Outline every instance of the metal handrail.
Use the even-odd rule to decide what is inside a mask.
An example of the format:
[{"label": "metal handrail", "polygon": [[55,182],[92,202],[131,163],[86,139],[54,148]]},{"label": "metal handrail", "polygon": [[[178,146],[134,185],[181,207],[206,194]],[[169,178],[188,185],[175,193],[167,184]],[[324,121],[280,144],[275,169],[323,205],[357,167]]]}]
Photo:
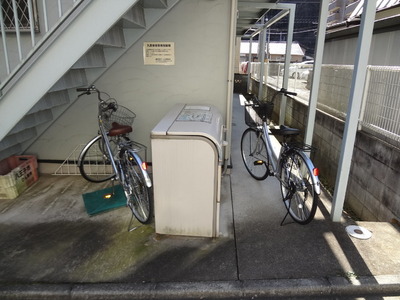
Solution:
[{"label": "metal handrail", "polygon": [[[0,82],[0,90],[2,95],[6,85],[8,85],[25,64],[62,24],[76,9],[83,2],[88,0],[69,0],[67,6],[65,1],[58,0],[57,2],[44,0],[26,0],[17,4],[16,0],[3,1],[0,11],[1,36],[3,48],[4,60],[5,68],[0,68],[6,70],[6,74],[0,74],[0,76],[5,76]],[[10,29],[5,26],[5,17],[4,13],[6,5],[8,9],[12,8],[14,27]],[[29,26],[30,38],[20,34],[21,30],[19,24],[22,17],[29,19]],[[14,31],[16,40],[17,48],[9,49],[9,43],[7,41],[7,35],[14,35]],[[43,21],[44,23],[40,31],[37,23],[38,15],[43,15]],[[13,61],[10,54],[11,50],[17,50],[18,54],[18,59]],[[22,44],[29,44],[29,38],[31,47],[30,49],[23,51]],[[28,15],[19,15],[20,12],[28,11]],[[25,10],[20,8],[24,5]],[[28,30],[22,30],[25,32]],[[44,34],[40,32],[42,30]],[[0,60],[0,66],[2,64]]]}]

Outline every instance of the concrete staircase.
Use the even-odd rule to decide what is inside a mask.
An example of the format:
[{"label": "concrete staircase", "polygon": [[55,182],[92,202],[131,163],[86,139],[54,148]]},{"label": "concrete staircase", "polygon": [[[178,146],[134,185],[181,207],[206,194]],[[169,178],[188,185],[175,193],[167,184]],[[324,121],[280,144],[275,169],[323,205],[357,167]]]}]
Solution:
[{"label": "concrete staircase", "polygon": [[35,52],[14,77],[1,87],[0,108],[0,159],[13,155],[22,154],[77,98],[76,87],[88,86],[93,83],[116,61],[171,9],[180,0],[143,0],[109,1],[87,0],[46,40]]}]

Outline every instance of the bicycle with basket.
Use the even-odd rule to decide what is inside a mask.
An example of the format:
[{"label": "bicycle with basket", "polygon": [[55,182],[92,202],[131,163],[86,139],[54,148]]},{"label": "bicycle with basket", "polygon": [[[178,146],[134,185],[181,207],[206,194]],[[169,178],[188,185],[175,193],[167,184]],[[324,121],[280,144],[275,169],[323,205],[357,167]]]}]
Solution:
[{"label": "bicycle with basket", "polygon": [[[281,125],[277,128],[270,122],[274,106],[274,101],[277,95],[281,94],[286,95],[296,95],[298,94],[282,89],[275,93],[270,101],[260,101],[257,97],[253,96],[245,105],[245,122],[249,126],[242,135],[241,140],[241,154],[245,167],[252,177],[258,180],[264,180],[269,176],[273,176],[278,179],[280,183],[282,199],[286,208],[287,212],[281,223],[281,226],[289,214],[294,221],[300,224],[307,224],[312,221],[315,215],[319,198],[320,190],[319,171],[313,164],[307,153],[315,150],[312,146],[297,142],[292,142],[292,138],[300,134],[300,130]],[[281,148],[278,155],[273,149],[273,143],[271,139],[271,135],[282,136]]]},{"label": "bicycle with basket", "polygon": [[98,101],[98,118],[99,134],[89,141],[86,146],[82,150],[78,159],[78,166],[81,174],[86,180],[97,183],[112,180],[114,187],[114,180],[119,181],[124,191],[127,201],[127,205],[132,212],[131,224],[134,215],[139,222],[144,224],[149,223],[152,210],[149,190],[153,184],[147,171],[147,165],[142,160],[139,153],[145,150],[145,146],[130,139],[128,134],[133,131],[132,126],[134,120],[136,116],[134,112],[123,106],[119,105],[115,99],[110,97],[107,93],[99,91],[94,85],[85,88],[78,88],[77,91],[82,92],[78,97],[84,95],[97,94]]}]

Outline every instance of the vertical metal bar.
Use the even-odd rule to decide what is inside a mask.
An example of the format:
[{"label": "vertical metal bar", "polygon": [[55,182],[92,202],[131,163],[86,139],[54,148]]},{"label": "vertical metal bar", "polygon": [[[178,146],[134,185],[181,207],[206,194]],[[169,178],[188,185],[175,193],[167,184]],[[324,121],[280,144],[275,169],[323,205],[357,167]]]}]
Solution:
[{"label": "vertical metal bar", "polygon": [[[265,28],[260,32],[259,39],[259,45],[258,43],[259,49],[259,60],[260,62],[259,81],[258,99],[263,99],[263,95],[264,75],[264,64],[265,56],[266,36],[266,30]],[[261,21],[261,23],[263,26],[265,22],[264,17]]]},{"label": "vertical metal bar", "polygon": [[251,92],[250,89],[251,71],[252,67],[252,45],[253,37],[250,37],[249,44],[249,60],[247,68],[247,91],[248,93]]},{"label": "vertical metal bar", "polygon": [[34,18],[33,14],[32,1],[29,0],[27,1],[28,5],[29,21],[30,27],[31,39],[32,47],[36,46],[35,45],[35,25]]},{"label": "vertical metal bar", "polygon": [[[288,88],[288,77],[289,67],[291,59],[291,52],[293,37],[294,27],[294,23],[295,11],[296,5],[294,5],[289,8],[289,21],[288,26],[287,41],[286,45],[285,64],[285,74],[283,80],[282,87],[286,89]],[[280,109],[279,121],[279,125],[283,125],[285,121],[286,110],[287,100],[286,96],[282,95]]]},{"label": "vertical metal bar", "polygon": [[358,119],[361,106],[361,102],[365,79],[366,71],[373,31],[376,8],[376,0],[365,1],[363,11],[357,48],[356,52],[355,67],[353,75],[346,121],[341,149],[341,153],[338,168],[333,199],[331,217],[334,222],[340,222],[342,214],[346,191],[350,172],[351,160],[356,136]]},{"label": "vertical metal bar", "polygon": [[317,35],[316,48],[314,63],[314,69],[312,79],[312,83],[309,102],[307,123],[304,141],[307,144],[312,145],[313,134],[316,115],[316,111],[317,105],[321,74],[322,61],[324,49],[326,26],[328,16],[329,4],[329,0],[322,0],[320,4],[319,23]]},{"label": "vertical metal bar", "polygon": [[2,40],[4,52],[7,75],[10,74],[10,67],[8,55],[7,43],[6,39],[6,34],[4,26],[3,10],[1,4],[0,6],[0,23]]},{"label": "vertical metal bar", "polygon": [[22,50],[20,34],[19,20],[17,7],[16,0],[12,0],[13,9],[14,15],[15,29],[16,33],[17,45],[19,57],[19,60],[22,61]]},{"label": "vertical metal bar", "polygon": [[47,33],[49,29],[48,27],[48,23],[47,8],[46,0],[42,0],[43,10],[44,20],[45,32]]},{"label": "vertical metal bar", "polygon": [[[231,4],[230,28],[230,41],[228,61],[228,74],[227,95],[226,121],[225,125],[226,131],[226,140],[229,146],[231,145],[232,123],[232,103],[233,99],[234,79],[235,50],[235,44],[236,36],[235,32],[236,28],[237,8],[237,0],[232,0],[230,4]],[[225,147],[224,160],[224,169],[230,164],[231,154],[231,146]]]},{"label": "vertical metal bar", "polygon": [[365,113],[366,105],[367,105],[368,93],[371,77],[371,68],[369,67],[367,67],[366,80],[365,78],[364,92],[361,105],[360,118],[359,116],[358,130],[361,130],[363,122],[364,122]]},{"label": "vertical metal bar", "polygon": [[62,16],[62,5],[61,0],[58,0],[58,8],[59,18],[63,17]]}]

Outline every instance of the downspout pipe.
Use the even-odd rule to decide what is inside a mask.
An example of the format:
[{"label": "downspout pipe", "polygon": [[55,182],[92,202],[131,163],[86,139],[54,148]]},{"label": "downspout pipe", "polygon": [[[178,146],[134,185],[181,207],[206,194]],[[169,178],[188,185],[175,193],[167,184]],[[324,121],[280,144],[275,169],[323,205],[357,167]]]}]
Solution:
[{"label": "downspout pipe", "polygon": [[232,110],[233,92],[234,72],[235,46],[236,29],[237,9],[237,0],[231,0],[231,13],[230,26],[229,49],[228,63],[227,86],[226,113],[226,117],[225,130],[226,130],[225,137],[224,166],[224,172],[230,163],[231,143],[232,121]]}]

